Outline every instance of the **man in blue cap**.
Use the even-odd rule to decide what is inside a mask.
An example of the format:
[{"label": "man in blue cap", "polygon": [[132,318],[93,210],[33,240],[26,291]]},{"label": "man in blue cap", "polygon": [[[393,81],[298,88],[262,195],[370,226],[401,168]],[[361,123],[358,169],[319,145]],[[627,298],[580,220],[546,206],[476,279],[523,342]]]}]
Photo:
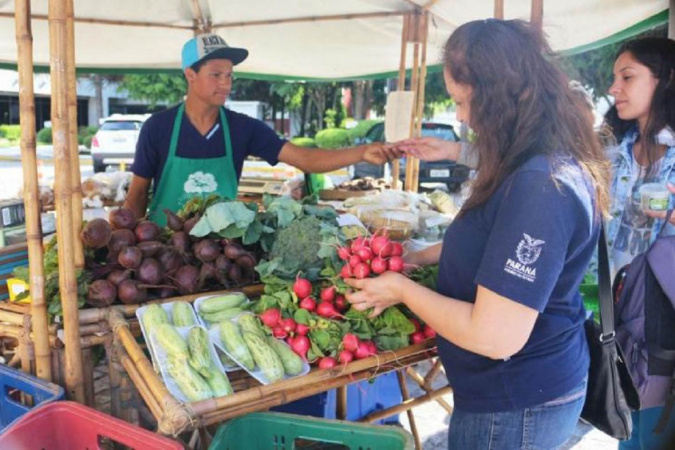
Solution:
[{"label": "man in blue cap", "polygon": [[166,224],[165,208],[175,212],[192,196],[202,194],[217,194],[231,199],[235,198],[244,161],[248,155],[254,155],[273,165],[280,161],[294,166],[307,173],[323,173],[363,161],[380,165],[398,156],[398,151],[381,144],[373,144],[339,150],[313,149],[302,148],[282,139],[263,122],[229,110],[223,106],[232,88],[233,67],[246,59],[248,55],[247,49],[230,47],[219,35],[203,33],[188,41],[182,50],[182,66],[188,85],[186,100],[178,105],[153,115],[143,125],[138,141],[135,158],[131,170],[134,174],[125,203],[139,218],[146,215],[150,185],[154,181],[152,201],[149,208],[149,218],[161,225]]}]

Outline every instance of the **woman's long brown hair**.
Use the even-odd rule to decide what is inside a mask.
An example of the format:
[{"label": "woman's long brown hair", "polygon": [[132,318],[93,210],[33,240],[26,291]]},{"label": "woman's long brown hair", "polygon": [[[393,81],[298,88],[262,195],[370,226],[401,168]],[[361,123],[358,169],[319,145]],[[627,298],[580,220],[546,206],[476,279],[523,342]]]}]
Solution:
[{"label": "woman's long brown hair", "polygon": [[470,124],[476,135],[475,147],[479,153],[479,165],[471,196],[464,205],[464,211],[485,203],[495,192],[504,180],[519,166],[536,154],[565,155],[575,160],[590,177],[596,192],[596,212],[607,212],[609,204],[608,184],[609,176],[609,165],[599,141],[588,118],[588,107],[582,98],[570,89],[568,79],[553,61],[553,53],[543,37],[525,22],[517,20],[507,21],[491,19],[466,23],[459,27],[448,39],[444,52],[444,67],[456,82],[472,87],[470,107]]}]

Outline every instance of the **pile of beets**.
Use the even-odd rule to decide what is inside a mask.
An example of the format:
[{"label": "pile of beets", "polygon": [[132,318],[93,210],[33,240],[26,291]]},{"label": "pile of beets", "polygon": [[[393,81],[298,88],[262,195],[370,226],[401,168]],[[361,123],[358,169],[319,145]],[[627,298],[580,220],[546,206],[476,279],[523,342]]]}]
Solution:
[{"label": "pile of beets", "polygon": [[93,281],[89,284],[87,300],[91,306],[104,307],[114,303],[117,299],[126,304],[140,303],[152,298],[164,298],[212,290],[229,288],[254,283],[257,258],[235,241],[223,239],[195,238],[188,233],[200,218],[196,216],[185,221],[170,211],[166,210],[168,227],[163,229],[153,222],[146,220],[137,220],[131,210],[120,208],[110,212],[108,220],[98,218],[85,223],[81,236],[84,246],[89,249],[86,267]]}]

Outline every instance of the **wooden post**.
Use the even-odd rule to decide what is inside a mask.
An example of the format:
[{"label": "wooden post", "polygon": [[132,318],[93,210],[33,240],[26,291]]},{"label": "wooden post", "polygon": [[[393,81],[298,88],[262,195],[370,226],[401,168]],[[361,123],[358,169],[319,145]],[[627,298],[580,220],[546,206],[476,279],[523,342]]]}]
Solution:
[{"label": "wooden post", "polygon": [[66,59],[67,97],[69,128],[69,149],[71,164],[70,182],[72,201],[74,255],[75,259],[75,269],[84,269],[84,253],[83,244],[80,237],[83,217],[82,208],[82,196],[77,123],[77,84],[75,68],[74,33],[74,9],[73,0],[67,0],[67,6],[66,28],[67,36]]},{"label": "wooden post", "polygon": [[[410,31],[408,36],[410,40],[414,42],[413,55],[413,64],[411,80],[411,86],[410,90],[414,92],[413,113],[411,117],[410,128],[410,137],[417,137],[416,131],[417,129],[417,106],[419,99],[419,81],[420,75],[419,71],[420,63],[420,46],[423,36],[422,37],[421,25],[424,16],[418,13],[411,17]],[[409,155],[406,160],[406,168],[405,191],[413,191],[414,175],[415,158]]]},{"label": "wooden post", "polygon": [[668,34],[668,38],[671,39],[675,40],[675,0],[670,0],[669,5],[669,17]]},{"label": "wooden post", "polygon": [[[417,102],[415,109],[415,113],[417,120],[414,136],[421,137],[421,132],[424,113],[425,97],[426,65],[427,40],[428,36],[428,21],[429,13],[425,12],[420,21],[421,47],[420,77],[418,85]],[[419,168],[420,160],[414,157],[412,167],[412,191],[417,192],[419,188]]]},{"label": "wooden post", "polygon": [[504,19],[504,0],[494,0],[494,18],[499,19]]},{"label": "wooden post", "polygon": [[[406,56],[409,25],[409,15],[403,15],[403,21],[401,43],[401,49],[399,70],[397,91],[404,91],[406,83]],[[400,177],[400,159],[396,159],[392,165],[392,189],[399,189]]]},{"label": "wooden post", "polygon": [[33,39],[30,19],[31,15],[30,0],[16,0],[15,5],[15,18],[18,59],[21,145],[26,234],[29,260],[32,326],[35,337],[36,374],[40,378],[51,382],[51,361],[48,334],[48,321],[44,289],[44,271],[41,220],[41,207],[40,203],[37,170],[35,109],[33,79]]},{"label": "wooden post", "polygon": [[59,288],[62,302],[65,342],[65,371],[66,391],[68,398],[84,403],[85,399],[83,380],[83,371],[79,329],[77,297],[77,283],[75,267],[71,181],[71,161],[69,147],[69,121],[67,99],[67,27],[66,23],[67,9],[66,0],[50,0],[49,5],[50,64],[52,98],[51,107],[54,160],[55,166],[55,202],[57,210],[57,230],[59,273]]},{"label": "wooden post", "polygon": [[[422,448],[414,416],[412,409],[407,409],[407,414],[412,433],[415,441],[416,449],[422,450]],[[399,384],[401,390],[402,398],[403,402],[408,402],[410,398],[408,387],[407,387],[405,375],[403,369],[396,371],[397,375]]]},{"label": "wooden post", "polygon": [[530,21],[534,27],[540,31],[542,31],[543,27],[543,0],[531,0],[531,16]]}]

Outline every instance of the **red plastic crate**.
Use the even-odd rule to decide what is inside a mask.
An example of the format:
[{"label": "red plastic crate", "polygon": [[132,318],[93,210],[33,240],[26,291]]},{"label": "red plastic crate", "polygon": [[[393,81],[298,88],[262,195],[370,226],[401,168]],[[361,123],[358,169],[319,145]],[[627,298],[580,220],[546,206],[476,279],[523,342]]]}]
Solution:
[{"label": "red plastic crate", "polygon": [[82,405],[67,401],[58,401],[32,410],[10,426],[0,436],[0,449],[82,450],[94,450],[110,448],[106,443],[114,442],[135,450],[184,450],[183,446],[177,442]]}]

